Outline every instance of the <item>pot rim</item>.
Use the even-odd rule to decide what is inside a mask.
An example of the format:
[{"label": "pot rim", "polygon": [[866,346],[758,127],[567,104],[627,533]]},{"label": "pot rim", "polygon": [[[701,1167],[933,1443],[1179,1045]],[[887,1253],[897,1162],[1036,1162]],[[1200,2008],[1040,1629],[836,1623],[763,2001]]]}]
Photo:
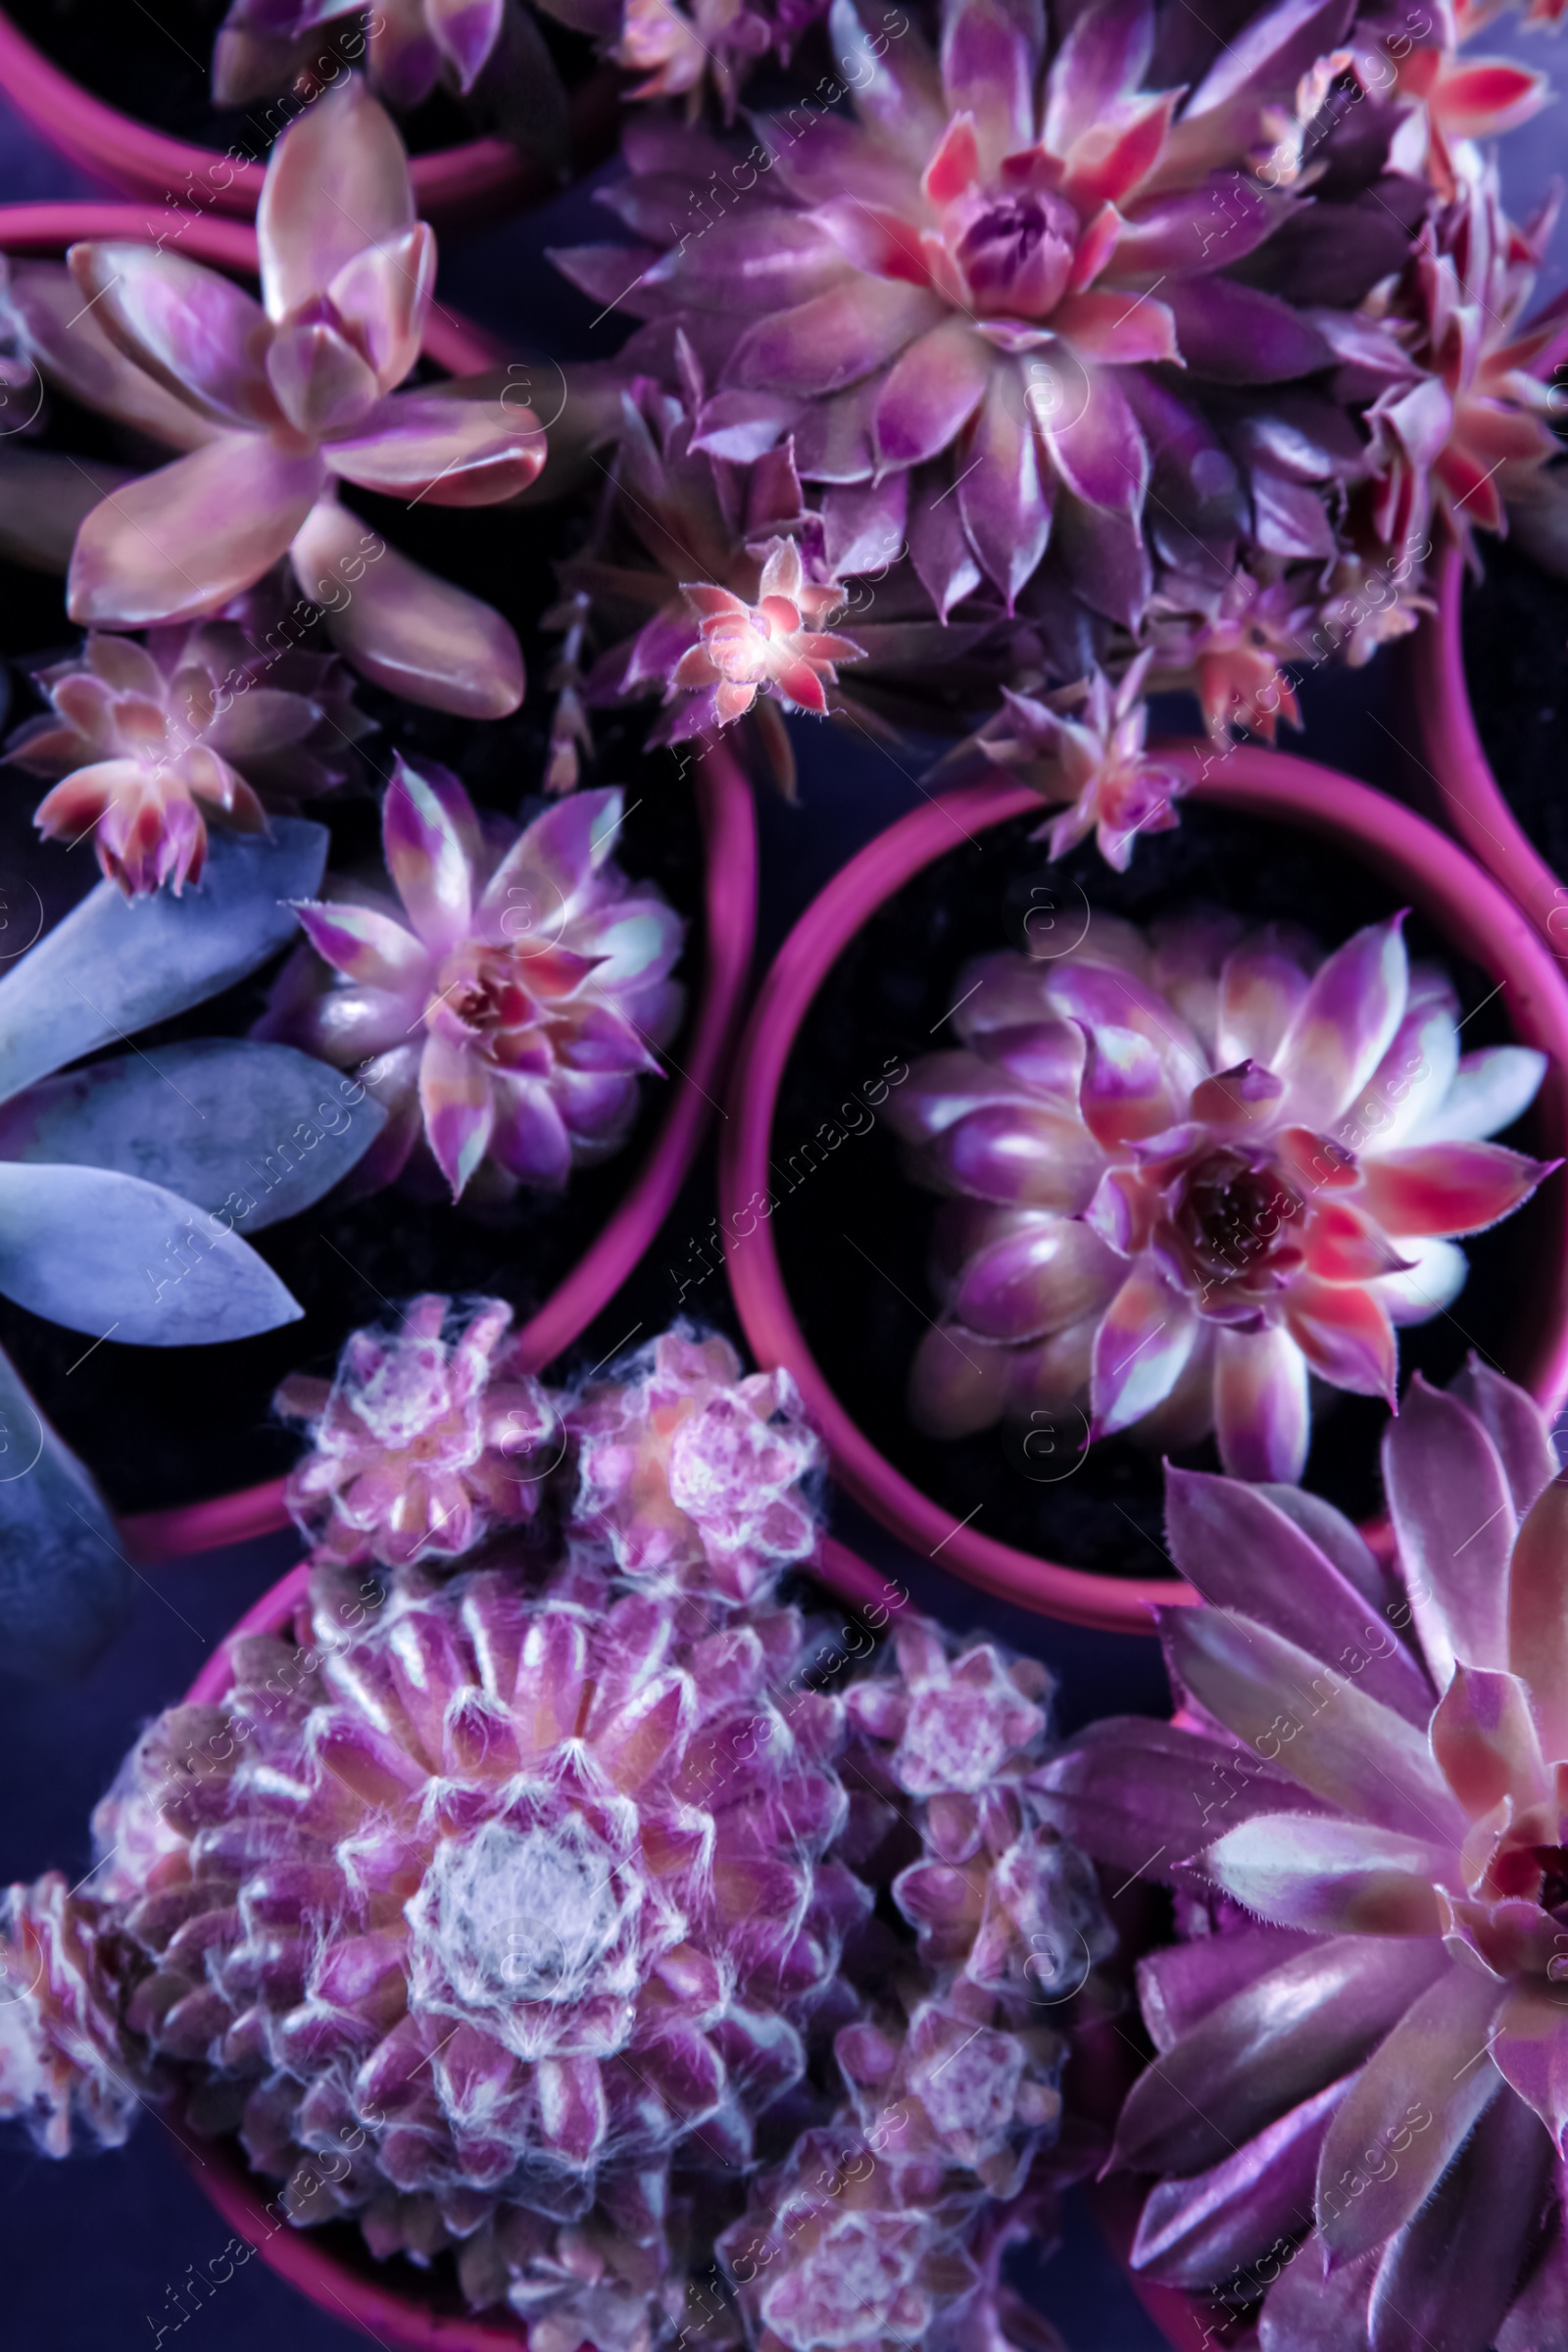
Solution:
[{"label": "pot rim", "polygon": [[[729,1053],[740,1024],[755,941],[757,887],[756,817],[751,785],[726,746],[716,742],[696,759],[693,779],[704,849],[705,956],[682,1067],[666,1054],[672,1091],[661,1124],[615,1209],[572,1268],[517,1334],[533,1369],[541,1369],[572,1343],[627,1278],[658,1233],[690,1168],[725,1079]],[[192,1503],[128,1515],[119,1522],[128,1554],[139,1566],[176,1559],[275,1532],[288,1525],[283,1477]],[[68,203],[0,207],[0,252],[48,253],[84,235],[105,237],[140,234],[147,224],[133,206]],[[451,313],[436,311],[429,320],[424,349],[436,364],[454,374],[484,372],[498,350],[478,327]],[[187,250],[215,266],[255,274],[256,231],[249,223],[188,214]]]},{"label": "pot rim", "polygon": [[[845,1409],[811,1354],[791,1304],[766,1218],[737,1230],[752,1199],[768,1196],[771,1130],[779,1088],[803,1019],[841,952],[873,912],[964,835],[1042,808],[1029,787],[987,779],[932,798],[880,834],[832,879],[796,924],[760,985],[735,1062],[737,1075],[720,1152],[720,1212],[731,1290],[752,1350],[762,1367],[788,1366],[825,1438],[838,1483],[912,1549],[964,1580],[1042,1615],[1107,1631],[1150,1635],[1156,1606],[1192,1605],[1199,1596],[1185,1581],[1111,1577],[1031,1554],[959,1523],[888,1462]],[[1222,756],[1190,741],[1157,748],[1188,779],[1187,799],[1342,839],[1434,920],[1451,946],[1510,988],[1514,1035],[1551,1056],[1541,1099],[1549,1131],[1568,1156],[1568,983],[1536,930],[1500,887],[1446,835],[1389,796],[1316,762],[1243,743]],[[1549,1257],[1539,1293],[1551,1322],[1529,1340],[1525,1382],[1550,1414],[1568,1390],[1568,1178],[1558,1177],[1550,1194]]]},{"label": "pot rim", "polygon": [[[230,2139],[204,2142],[201,2154],[177,2140],[193,2179],[233,2230],[255,2248],[270,2269],[318,2307],[347,2322],[395,2352],[516,2352],[529,2341],[525,2325],[425,2309],[413,2297],[348,2267],[309,2230],[291,2228],[270,2218],[278,2187],[248,2167]],[[290,1622],[309,1586],[310,1564],[303,1560],[266,1591],[219,1642],[186,1693],[184,1704],[220,1703],[232,1684],[231,1643],[241,1636],[277,1633]],[[848,1547],[823,1535],[808,1571],[850,1607],[883,1606],[893,1584]]]},{"label": "pot rim", "polygon": [[[236,163],[229,183],[220,189],[209,179],[213,165],[228,161],[225,151],[205,148],[154,128],[85,89],[32,42],[0,4],[0,87],[10,104],[51,147],[74,165],[132,194],[157,202],[172,202],[207,184],[212,190],[202,203],[220,215],[246,220],[254,218],[266,171],[263,162]],[[555,175],[504,139],[490,135],[410,159],[418,214],[438,226],[538,202],[554,191]],[[594,151],[622,78],[612,68],[601,67],[573,93],[569,107],[573,150]]]},{"label": "pot rim", "polygon": [[1409,698],[1427,776],[1436,788],[1444,819],[1476,860],[1522,906],[1559,960],[1568,961],[1568,889],[1528,839],[1502,793],[1480,738],[1468,691],[1464,662],[1462,613],[1465,564],[1462,550],[1450,535],[1439,550],[1432,582],[1435,611],[1424,615],[1407,648]]}]

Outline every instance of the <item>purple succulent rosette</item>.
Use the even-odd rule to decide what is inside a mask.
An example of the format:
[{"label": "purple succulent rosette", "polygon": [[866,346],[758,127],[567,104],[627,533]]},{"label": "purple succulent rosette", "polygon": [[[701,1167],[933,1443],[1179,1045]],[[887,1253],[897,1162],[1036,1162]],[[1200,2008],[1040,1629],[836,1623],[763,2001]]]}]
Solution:
[{"label": "purple succulent rosette", "polygon": [[1438,2342],[1456,2352],[1540,2352],[1568,2333],[1560,2156],[1567,2110],[1561,1973],[1568,1937],[1562,1811],[1568,1504],[1544,1417],[1527,1396],[1474,1359],[1446,1394],[1415,1381],[1385,1441],[1384,1472],[1395,1548],[1380,1561],[1349,1523],[1318,1498],[1171,1471],[1166,1489],[1170,1552],[1206,1605],[1160,1612],[1178,1717],[1171,1726],[1125,1718],[1094,1725],[1035,1779],[1054,1819],[1104,1862],[1172,1883],[1183,1939],[1139,1963],[1143,2015],[1157,2053],[1123,2104],[1112,2162],[1155,2179],[1131,2256],[1145,2278],[1189,2289],[1217,2288],[1260,2352],[1381,2352]]},{"label": "purple succulent rosette", "polygon": [[[175,1707],[146,1732],[97,1814],[104,1885],[91,1902],[51,1881],[12,1893],[1,1957],[26,1988],[0,2011],[0,2114],[27,2123],[47,2152],[122,2133],[123,2110],[98,2093],[106,2075],[239,2138],[295,2225],[353,2218],[375,2256],[452,2257],[471,2308],[509,2307],[548,2351],[665,2344],[700,2312],[716,2344],[781,2352],[903,2343],[1054,2346],[1000,2281],[1008,2239],[1050,2226],[1053,2190],[1076,2161],[1058,2146],[1062,2015],[1111,1943],[1088,1867],[1044,1822],[1031,1788],[1050,1737],[1047,1670],[902,1614],[885,1650],[861,1628],[849,1654],[778,1586],[817,1542],[787,1396],[771,1411],[724,1346],[679,1330],[585,1398],[581,1496],[525,1567],[427,1555],[383,1579],[320,1556],[292,1630],[233,1641],[234,1687],[223,1706]],[[433,1389],[505,1325],[483,1302],[442,1366],[422,1335]],[[673,1495],[725,1574],[671,1560]],[[751,1465],[760,1536],[735,1543],[734,1504]],[[668,1413],[689,1408],[672,1446],[630,1441]],[[393,1360],[354,1362],[358,1394]]]},{"label": "purple succulent rosette", "polygon": [[743,1377],[739,1359],[727,1342],[679,1324],[604,1383],[590,1383],[567,1416],[579,1465],[578,1518],[612,1549],[617,1572],[638,1588],[705,1596],[725,1607],[753,1599],[791,1563],[809,1555],[815,1540],[810,1494],[825,1468],[825,1456],[790,1374],[782,1369]]},{"label": "purple succulent rosette", "polygon": [[467,1310],[435,1294],[414,1299],[393,1329],[358,1331],[346,1344],[332,1381],[294,1374],[276,1394],[275,1410],[308,1426],[311,1449],[288,1477],[288,1505],[318,1562],[352,1566],[372,1560],[389,1567],[461,1557],[494,1531],[528,1521],[539,1506],[542,1481],[565,1450],[557,1405],[518,1357],[515,1340],[509,1337],[513,1310],[503,1301],[486,1298]]},{"label": "purple succulent rosette", "polygon": [[1513,1045],[1460,1054],[1456,996],[1441,968],[1409,963],[1400,916],[1367,927],[1326,957],[1305,933],[1216,913],[1168,918],[1149,930],[1095,912],[1080,945],[1055,960],[1004,952],[978,959],[957,978],[959,1047],[924,1056],[888,1109],[916,1180],[947,1197],[934,1239],[944,1316],[921,1344],[910,1377],[910,1409],[921,1427],[957,1437],[1014,1414],[1087,1407],[1093,1437],[1131,1431],[1147,1444],[1187,1445],[1214,1429],[1227,1472],[1262,1482],[1299,1480],[1310,1441],[1309,1375],[1353,1393],[1396,1398],[1398,1325],[1426,1321],[1457,1297],[1467,1265],[1454,1237],[1483,1231],[1528,1199],[1549,1166],[1486,1139],[1525,1110],[1544,1076],[1544,1056]]},{"label": "purple succulent rosette", "polygon": [[90,632],[78,656],[53,664],[33,679],[53,710],[17,728],[4,747],[5,761],[35,774],[61,778],[35,812],[40,833],[70,845],[91,832],[102,871],[129,895],[199,882],[207,854],[207,816],[217,814],[236,830],[263,831],[268,808],[288,809],[340,784],[348,773],[347,754],[370,727],[352,703],[352,680],[335,657],[265,650],[247,625],[226,619],[147,631],[145,643],[104,632]]},{"label": "purple succulent rosette", "polygon": [[310,946],[283,971],[257,1035],[295,1043],[359,1075],[387,1115],[386,1128],[359,1176],[363,1187],[393,1180],[422,1141],[457,1200],[475,1184],[490,1198],[510,1197],[521,1185],[560,1190],[574,1165],[593,1164],[618,1150],[636,1114],[639,1075],[659,1072],[658,1051],[678,1028],[685,993],[670,974],[681,951],[682,921],[651,885],[632,885],[612,857],[623,806],[618,791],[582,794],[516,829],[479,818],[457,777],[429,760],[416,768],[398,757],[382,808],[383,854],[398,899],[358,888],[353,899],[311,902],[296,909]]},{"label": "purple succulent rosette", "polygon": [[[1563,299],[1526,316],[1549,220],[1508,222],[1478,138],[1523,120],[1544,100],[1540,74],[1457,50],[1483,19],[1438,11],[1411,30],[1380,9],[1276,0],[1220,35],[1178,6],[1101,0],[1054,26],[1009,0],[947,0],[935,52],[916,18],[838,0],[829,24],[837,68],[804,103],[758,118],[749,153],[699,127],[644,119],[622,140],[630,175],[602,192],[637,242],[579,247],[557,258],[593,299],[642,319],[621,358],[628,404],[619,422],[597,414],[588,438],[616,443],[614,515],[695,598],[692,569],[755,610],[761,532],[743,526],[748,484],[768,482],[771,531],[798,540],[804,578],[842,598],[835,624],[860,666],[825,681],[828,712],[958,735],[965,767],[1001,758],[1076,809],[1056,843],[1089,829],[1124,857],[1139,832],[1174,819],[1168,790],[1138,757],[1144,693],[1178,686],[1195,692],[1217,747],[1298,720],[1292,675],[1335,655],[1357,663],[1418,619],[1436,528],[1502,530],[1508,508],[1549,496],[1546,381],[1568,339]],[[614,645],[592,679],[599,692],[662,689],[687,732],[736,723],[739,697],[682,709],[680,664],[702,605],[660,598],[663,625],[624,638],[625,574],[610,561],[582,564],[568,584]],[[694,536],[692,511],[716,489],[725,528]],[[786,710],[821,709],[773,668],[770,690]],[[650,512],[654,473],[682,488]],[[782,733],[761,703],[742,722]],[[1060,733],[1087,703],[1085,739]]]},{"label": "purple succulent rosette", "polygon": [[[983,582],[1010,612],[1047,559],[1092,611],[1134,629],[1149,603],[1152,555],[1167,527],[1229,562],[1245,532],[1247,496],[1278,519],[1247,534],[1285,557],[1315,551],[1324,520],[1316,487],[1285,479],[1260,435],[1237,465],[1200,411],[1207,387],[1264,386],[1263,403],[1323,403],[1305,381],[1332,368],[1335,354],[1313,310],[1266,291],[1265,244],[1350,306],[1405,256],[1410,232],[1395,205],[1355,205],[1387,159],[1354,154],[1337,129],[1319,147],[1345,185],[1343,204],[1307,203],[1298,164],[1258,176],[1269,151],[1300,134],[1296,88],[1350,12],[1285,4],[1252,18],[1244,44],[1211,42],[1134,0],[1096,0],[1059,39],[999,0],[954,0],[934,56],[914,24],[873,34],[842,0],[833,21],[851,93],[833,113],[762,119],[757,161],[724,184],[729,156],[692,141],[686,159],[694,188],[717,166],[726,213],[674,221],[662,188],[681,165],[679,142],[611,201],[651,243],[639,250],[584,248],[562,258],[577,283],[647,318],[681,318],[718,386],[697,420],[699,439],[743,425],[758,448],[791,433],[802,479],[822,484],[824,512],[875,481],[895,544],[906,539],[934,606],[942,613]],[[1307,505],[1315,511],[1313,549],[1297,544]],[[1412,220],[1423,191],[1406,184]]]}]

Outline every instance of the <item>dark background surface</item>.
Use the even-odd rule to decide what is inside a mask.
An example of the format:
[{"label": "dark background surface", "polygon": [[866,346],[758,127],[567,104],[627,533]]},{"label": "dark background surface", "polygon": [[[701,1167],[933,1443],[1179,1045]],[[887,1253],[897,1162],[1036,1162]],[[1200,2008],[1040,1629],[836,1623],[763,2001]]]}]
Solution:
[{"label": "dark background surface", "polygon": [[[229,2236],[165,2127],[149,2116],[124,2150],[58,2166],[16,2144],[0,2144],[0,2352],[122,2352],[176,2343],[187,2352],[345,2352],[368,2339],[294,2295],[258,2260],[246,2265],[187,2321],[179,2285],[220,2253]],[[88,1814],[141,1725],[182,1693],[225,1629],[298,1555],[287,1535],[142,1575],[132,1623],[85,1685],[42,1690],[0,1675],[0,1884],[60,1867],[74,1880],[89,1869]],[[917,801],[916,770],[861,740],[798,726],[803,782],[799,806],[761,805],[762,891],[759,957],[769,956],[808,899],[856,847]],[[841,1501],[834,1509],[835,1532],[909,1584],[915,1599],[958,1628],[982,1625],[1046,1660],[1059,1680],[1058,1714],[1064,1729],[1107,1712],[1164,1712],[1166,1689],[1153,1641],[1084,1633],[995,1603],[918,1560]],[[586,355],[588,313],[552,273],[543,247],[610,234],[609,218],[576,194],[522,221],[443,245],[442,294],[534,357]],[[1049,2262],[1028,2261],[1017,2281],[1077,2352],[1156,2352],[1160,2342],[1076,2199],[1068,2201],[1063,2248]],[[1386,676],[1379,668],[1312,683],[1303,751],[1376,782],[1391,782],[1400,725]],[[641,1322],[646,1337],[674,1315],[677,1280],[713,1216],[710,1150],[643,1267],[573,1352],[589,1364]],[[6,108],[0,93],[0,203],[111,194],[54,156]],[[1504,145],[1505,186],[1516,213],[1530,210],[1561,151],[1560,111],[1554,107]],[[1484,46],[1549,67],[1554,45],[1521,38],[1510,23],[1490,31]],[[732,1324],[716,1279],[686,1297],[687,1312]],[[1541,293],[1568,277],[1561,233]],[[29,780],[4,774],[0,792],[27,792]],[[903,1364],[888,1366],[889,1384],[902,1384]]]}]

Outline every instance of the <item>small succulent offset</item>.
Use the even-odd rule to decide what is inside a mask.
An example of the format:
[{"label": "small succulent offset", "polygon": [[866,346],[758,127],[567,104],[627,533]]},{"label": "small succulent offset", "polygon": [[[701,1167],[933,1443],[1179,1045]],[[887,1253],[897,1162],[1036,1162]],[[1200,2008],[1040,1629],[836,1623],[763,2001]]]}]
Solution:
[{"label": "small succulent offset", "polygon": [[1036,697],[1004,690],[1004,710],[981,729],[975,742],[993,763],[1016,774],[1050,801],[1067,801],[1063,813],[1042,828],[1054,858],[1064,855],[1092,831],[1108,865],[1126,871],[1139,834],[1171,829],[1177,821],[1174,805],[1184,786],[1180,772],[1146,751],[1148,712],[1140,692],[1152,656],[1152,649],[1137,659],[1115,686],[1097,666],[1081,686],[1054,697],[1057,709]]},{"label": "small succulent offset", "polygon": [[957,979],[959,1048],[919,1060],[890,1112],[917,1180],[948,1197],[934,1240],[945,1313],[921,1345],[911,1375],[910,1407],[922,1427],[950,1437],[989,1426],[1004,1415],[1087,1405],[1095,1438],[1131,1430],[1151,1444],[1186,1445],[1214,1429],[1227,1472],[1256,1482],[1298,1480],[1310,1440],[1309,1374],[1353,1393],[1396,1397],[1396,1325],[1427,1320],[1458,1295],[1467,1263],[1453,1237],[1480,1232],[1516,1208],[1551,1169],[1487,1139],[1532,1102],[1546,1067],[1542,1054],[1514,1045],[1459,1054],[1456,996],[1442,970],[1408,961],[1399,915],[1359,932],[1326,957],[1303,932],[1213,912],[1137,926],[1096,912],[1076,949],[1053,961],[1005,952],[980,958]]},{"label": "small succulent offset", "polygon": [[[277,953],[291,934],[287,899],[314,888],[323,865],[327,837],[316,824],[279,817],[269,838],[230,834],[214,841],[202,883],[179,899],[161,891],[131,907],[116,885],[104,880],[0,978],[0,1294],[92,1341],[163,1347],[214,1344],[274,1329],[303,1311],[246,1236],[311,1205],[349,1172],[376,1136],[385,1114],[340,1075],[288,1047],[217,1037],[137,1049],[131,1036],[223,992]],[[128,1574],[101,1498],[37,1410],[10,1363],[0,1355],[4,1416],[20,1449],[38,1446],[36,1468],[5,1484],[0,1511],[0,1636],[9,1669],[40,1675],[83,1670],[99,1652],[128,1600]],[[117,1042],[130,1050],[70,1068]]]},{"label": "small succulent offset", "polygon": [[5,743],[4,760],[34,774],[61,778],[35,812],[40,833],[70,845],[91,831],[102,870],[129,896],[199,881],[206,860],[208,812],[248,833],[265,830],[265,809],[292,807],[342,782],[349,769],[344,755],[369,726],[353,706],[351,681],[337,659],[294,649],[279,656],[268,652],[236,621],[208,621],[148,630],[144,643],[104,632],[91,632],[78,654],[34,674],[53,713],[27,721]]},{"label": "small succulent offset", "polygon": [[431,761],[416,768],[399,758],[381,808],[385,865],[398,896],[357,889],[354,900],[303,903],[296,912],[312,949],[285,969],[258,1034],[289,1040],[358,1074],[387,1113],[387,1127],[359,1181],[384,1183],[400,1174],[422,1137],[457,1200],[479,1178],[489,1198],[507,1198],[521,1185],[561,1189],[573,1166],[598,1162],[619,1148],[636,1114],[639,1075],[659,1071],[657,1053],[678,1027],[685,992],[669,975],[681,950],[682,921],[651,885],[633,885],[611,856],[623,812],[618,790],[576,795],[519,830],[477,815],[458,778]]},{"label": "small succulent offset", "polygon": [[[473,716],[504,716],[522,700],[522,663],[512,628],[485,605],[409,563],[337,501],[339,479],[394,497],[464,508],[509,498],[535,478],[546,449],[533,415],[436,389],[396,392],[417,358],[435,277],[434,236],[416,217],[406,156],[388,116],[352,78],[318,99],[275,144],[257,216],[264,308],[229,280],[166,247],[120,242],[79,243],[68,256],[77,292],[135,375],[187,412],[189,454],[110,493],[79,524],[68,584],[72,617],[94,628],[127,629],[216,615],[287,558],[304,597],[320,606],[335,646],[356,668],[406,698]],[[71,336],[49,330],[40,293],[34,306],[44,370]],[[114,413],[121,379],[113,376],[99,396]]]},{"label": "small succulent offset", "polygon": [[[123,2138],[126,2087],[240,2139],[295,2225],[352,2217],[372,2252],[427,2264],[449,2250],[471,2308],[511,2307],[542,2352],[644,2352],[702,2321],[715,2344],[790,2352],[897,2341],[1007,2344],[1016,2314],[998,2274],[1007,2236],[1042,2221],[1056,2178],[1064,2005],[1110,1944],[1085,1866],[1042,1822],[1031,1788],[1049,1735],[1046,1670],[901,1615],[887,1650],[782,1598],[778,1577],[810,1556],[817,1525],[801,1483],[820,1457],[786,1383],[763,1394],[722,1346],[677,1329],[591,1393],[583,1494],[530,1568],[430,1558],[381,1581],[318,1558],[279,1634],[235,1639],[226,1703],[172,1709],[144,1735],[95,1818],[104,1859],[90,1898],[52,1879],[11,1893],[3,1955],[21,1995],[0,2006],[0,2107],[57,2155],[78,2137]],[[762,1544],[734,1537],[754,1472]]]},{"label": "small succulent offset", "polygon": [[565,1452],[561,1420],[555,1403],[521,1359],[506,1302],[487,1299],[466,1308],[436,1294],[413,1299],[395,1329],[360,1331],[346,1343],[333,1380],[293,1375],[276,1394],[275,1410],[308,1425],[312,1446],[288,1479],[287,1502],[318,1564],[407,1566],[423,1559],[456,1560],[495,1531],[527,1521],[538,1507],[543,1480]]},{"label": "small succulent offset", "polygon": [[1529,1396],[1473,1360],[1447,1394],[1414,1383],[1383,1453],[1394,1555],[1380,1562],[1348,1522],[1317,1498],[1171,1472],[1166,1513],[1172,1557],[1208,1605],[1160,1612],[1178,1721],[1099,1723],[1044,1767],[1035,1784],[1054,1820],[1103,1861],[1173,1885],[1183,1940],[1139,1963],[1143,2014],[1158,2054],[1125,2098],[1111,2162],[1153,2177],[1131,2258],[1149,2279],[1218,2293],[1262,2352],[1397,2352],[1439,2342],[1450,2352],[1544,2352],[1568,2337],[1560,2153],[1568,2115],[1568,2014],[1561,1989],[1568,1927],[1562,1790],[1568,1756],[1568,1506],[1544,1419]]}]

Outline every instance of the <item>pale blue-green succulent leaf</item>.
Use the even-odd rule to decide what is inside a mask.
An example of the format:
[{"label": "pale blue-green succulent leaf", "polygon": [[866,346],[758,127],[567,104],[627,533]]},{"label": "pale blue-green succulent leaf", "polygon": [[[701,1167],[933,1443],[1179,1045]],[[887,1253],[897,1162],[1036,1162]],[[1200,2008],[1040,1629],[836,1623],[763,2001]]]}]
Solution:
[{"label": "pale blue-green succulent leaf", "polygon": [[240,1040],[208,1039],[158,1046],[150,1052],[122,1054],[29,1088],[0,1107],[0,1161],[62,1162],[112,1169],[166,1188],[206,1210],[223,1211],[234,1230],[245,1236],[313,1205],[354,1166],[385,1123],[385,1112],[353,1078],[288,1046]]},{"label": "pale blue-green succulent leaf", "polygon": [[270,835],[213,834],[203,879],[176,898],[166,888],[130,902],[109,881],[98,885],[0,980],[0,1101],[94,1051],[199,1004],[244,977],[298,934],[290,902],[318,895],[329,839],[323,826],[299,818],[272,818]]},{"label": "pale blue-green succulent leaf", "polygon": [[41,1681],[82,1675],[89,1670],[125,1620],[131,1599],[131,1575],[107,1506],[83,1466],[47,1423],[8,1359],[0,1352],[0,1671]]},{"label": "pale blue-green succulent leaf", "polygon": [[58,1163],[0,1162],[0,1292],[40,1316],[95,1337],[149,1346],[207,1345],[244,1338],[300,1318],[304,1311],[270,1266],[232,1230],[232,1217],[200,1209],[168,1189],[114,1170]]}]

